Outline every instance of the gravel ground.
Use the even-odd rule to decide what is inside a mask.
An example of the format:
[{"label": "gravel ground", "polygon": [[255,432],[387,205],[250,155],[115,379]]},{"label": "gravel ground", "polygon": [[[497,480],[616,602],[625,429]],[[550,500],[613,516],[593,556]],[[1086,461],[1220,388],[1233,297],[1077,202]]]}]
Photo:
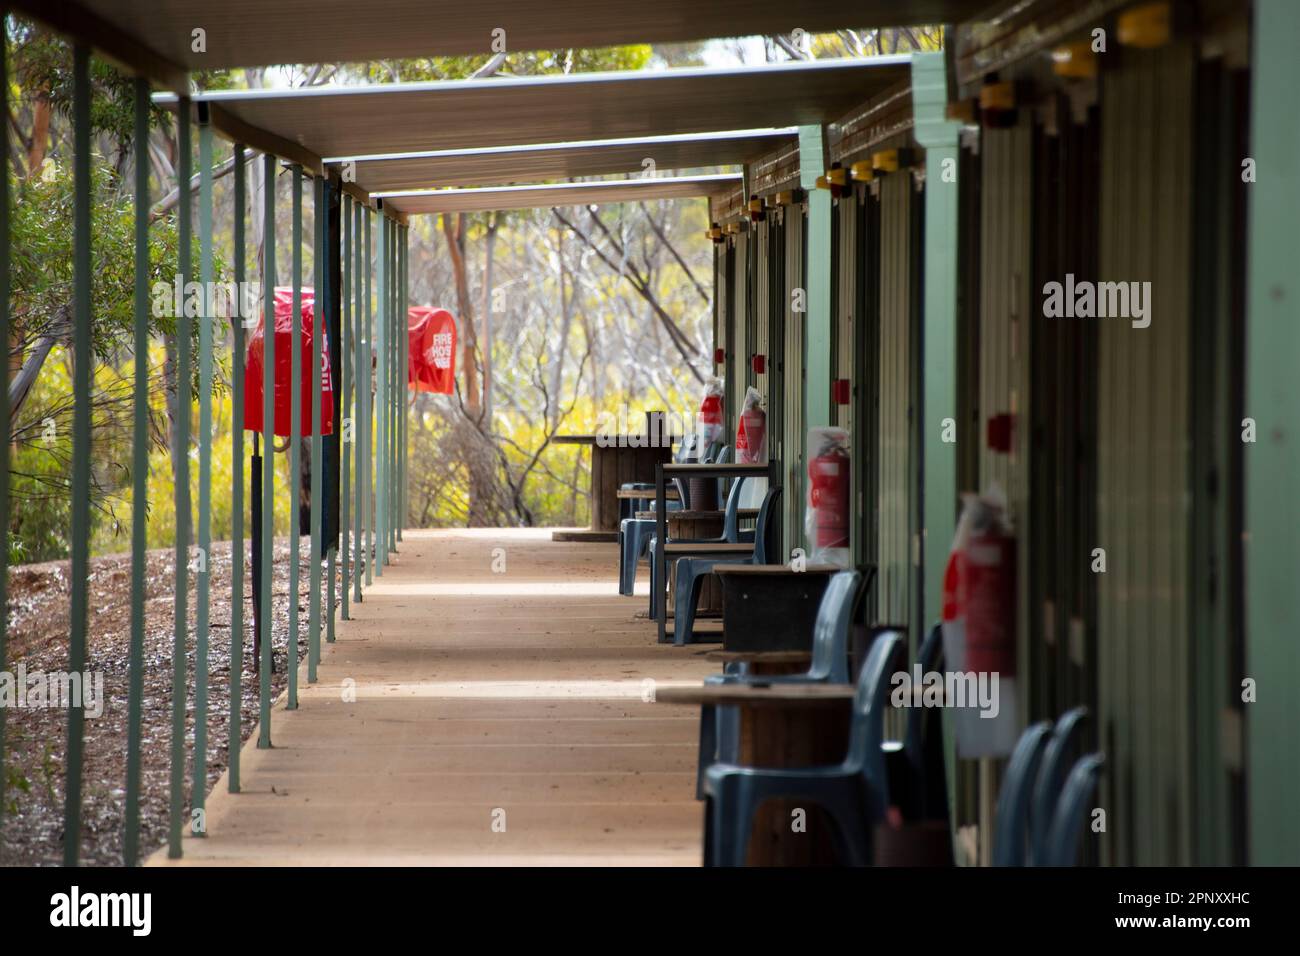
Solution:
[{"label": "gravel ground", "polygon": [[[125,795],[131,560],[128,554],[101,557],[91,561],[87,669],[103,673],[104,712],[85,721],[81,858],[87,865],[121,865]],[[53,865],[62,863],[67,715],[63,708],[8,708],[4,744],[7,773],[16,769],[23,782],[6,790],[5,801],[17,803],[4,817],[0,839],[0,865]],[[167,842],[171,730],[174,551],[161,549],[148,552],[146,584],[140,842],[142,858]],[[12,673],[23,663],[28,673],[67,670],[69,595],[69,563],[61,561],[12,568],[9,580],[9,641],[6,670]],[[210,791],[226,767],[229,733],[231,578],[230,545],[214,542],[208,564],[211,572],[208,747],[205,790]],[[272,695],[278,695],[285,684],[288,629],[288,538],[276,541]],[[245,741],[255,726],[258,710],[258,685],[254,668],[253,609],[246,577],[240,735]],[[187,645],[186,766],[186,821],[193,786],[195,645],[193,573],[191,577],[190,630]],[[299,655],[305,656],[309,585],[308,538],[301,542]]]}]

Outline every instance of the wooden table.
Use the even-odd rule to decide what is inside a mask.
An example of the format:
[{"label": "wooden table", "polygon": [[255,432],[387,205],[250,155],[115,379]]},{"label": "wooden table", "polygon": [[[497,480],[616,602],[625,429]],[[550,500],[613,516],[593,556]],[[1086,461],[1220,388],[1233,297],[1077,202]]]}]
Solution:
[{"label": "wooden table", "polygon": [[722,565],[715,570],[722,583],[724,619],[723,646],[728,651],[811,650],[814,625],[822,598],[831,576],[843,569],[833,565],[808,565],[798,572],[787,565]]},{"label": "wooden table", "polygon": [[726,665],[732,663],[744,663],[748,665],[748,674],[756,676],[766,676],[805,673],[811,664],[812,654],[808,651],[729,651],[723,650],[710,652],[705,655],[706,660]]},{"label": "wooden table", "polygon": [[[745,683],[660,688],[655,693],[655,703],[738,706],[740,711],[739,764],[756,767],[787,768],[840,764],[846,757],[854,688],[850,685],[817,683],[760,685]],[[834,864],[838,862],[831,837],[831,822],[818,806],[802,800],[776,800],[766,802],[756,812],[749,846],[748,865],[793,866]],[[806,810],[806,831],[794,832],[791,813],[796,809]]]},{"label": "wooden table", "polygon": [[[668,540],[666,518],[666,481],[676,477],[768,477],[770,487],[780,473],[779,464],[774,458],[765,464],[730,463],[726,464],[662,463],[655,465],[655,502],[656,538],[661,542]],[[657,580],[663,585],[650,597],[654,603],[657,620],[659,643],[668,643],[666,620],[667,576],[668,547],[662,546],[656,550]],[[730,547],[735,551],[734,546],[717,545],[718,550]]]},{"label": "wooden table", "polygon": [[[620,516],[618,500],[621,484],[634,482],[654,483],[656,465],[671,461],[672,445],[680,436],[661,435],[657,445],[651,445],[647,435],[558,435],[552,440],[557,444],[589,445],[592,450],[590,477],[591,523],[586,531],[553,531],[553,540],[617,541]],[[651,498],[652,492],[645,492],[642,497]]]}]

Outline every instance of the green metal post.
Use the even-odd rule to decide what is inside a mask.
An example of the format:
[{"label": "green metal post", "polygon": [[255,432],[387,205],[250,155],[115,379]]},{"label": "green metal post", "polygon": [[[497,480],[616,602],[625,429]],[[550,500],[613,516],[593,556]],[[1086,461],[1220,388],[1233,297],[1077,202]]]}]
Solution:
[{"label": "green metal post", "polygon": [[244,146],[238,143],[234,147],[234,201],[233,252],[237,307],[232,310],[233,351],[231,366],[232,392],[231,439],[232,461],[231,499],[232,521],[231,546],[231,611],[228,744],[228,789],[232,794],[240,792],[240,772],[243,639],[244,563],[244,413],[245,323],[243,290],[246,279],[245,255],[246,163]]},{"label": "green metal post", "polygon": [[398,539],[402,540],[404,527],[408,514],[408,486],[409,398],[409,350],[408,319],[409,301],[408,278],[409,226],[403,226],[400,232],[401,243],[399,248],[400,266],[398,321],[400,330],[401,360],[399,364],[400,428],[399,452],[400,456],[399,485]]},{"label": "green metal post", "polygon": [[274,447],[275,289],[276,279],[275,212],[276,160],[272,154],[264,154],[264,209],[263,242],[264,252],[263,355],[262,511],[260,597],[261,619],[259,681],[259,749],[271,748],[271,687],[273,623],[274,493]]},{"label": "green metal post", "polygon": [[368,218],[368,210],[360,203],[356,203],[353,210],[354,234],[354,351],[353,374],[355,401],[353,466],[354,472],[353,603],[362,602],[363,554],[365,543],[365,510],[364,505],[365,437],[367,430],[366,398],[370,381],[365,328],[365,265],[368,260],[365,256],[363,237],[363,217]]},{"label": "green metal post", "polygon": [[394,233],[394,316],[393,321],[395,338],[394,389],[394,481],[393,504],[393,534],[394,552],[402,538],[403,511],[404,429],[407,369],[406,362],[407,327],[406,314],[403,304],[404,274],[402,264],[402,251],[405,226],[399,224]]},{"label": "green metal post", "polygon": [[388,507],[387,528],[388,542],[387,553],[396,552],[396,489],[398,398],[397,380],[399,345],[397,330],[396,234],[399,227],[396,222],[390,220],[388,231],[388,252],[386,260],[389,274],[388,301],[388,328],[389,334],[388,363],[388,453],[387,464],[388,480],[387,497]]},{"label": "green metal post", "polygon": [[365,217],[365,250],[364,331],[365,351],[362,376],[365,405],[363,416],[365,431],[363,466],[363,498],[364,516],[363,520],[365,563],[365,585],[373,585],[375,571],[376,535],[374,444],[375,430],[375,380],[374,367],[376,322],[373,291],[374,271],[372,228],[374,213],[367,209]]},{"label": "green metal post", "polygon": [[[175,325],[176,389],[173,419],[175,426],[173,454],[176,534],[175,547],[172,731],[171,751],[169,857],[178,859],[181,855],[184,774],[185,768],[185,720],[187,689],[188,585],[189,542],[191,521],[189,459],[191,396],[191,327],[184,315],[177,315]],[[189,190],[184,190],[178,206],[178,281],[184,290],[191,275],[191,211]],[[189,184],[191,176],[191,102],[183,96],[178,102],[178,183]]]},{"label": "green metal post", "polygon": [[292,175],[291,275],[292,281],[290,410],[289,473],[289,580],[287,659],[287,689],[286,710],[295,710],[298,706],[298,657],[300,581],[299,556],[300,544],[301,452],[302,423],[301,419],[302,347],[302,167],[294,164]]},{"label": "green metal post", "polygon": [[[804,399],[806,411],[805,424],[807,428],[831,425],[830,385],[832,376],[830,364],[833,334],[830,295],[832,276],[831,247],[832,209],[830,191],[816,188],[816,179],[824,173],[824,130],[819,124],[799,128],[799,147],[801,184],[808,197],[806,304],[806,374]],[[787,457],[793,458],[792,450],[786,450]]]},{"label": "green metal post", "polygon": [[1300,6],[1289,0],[1255,0],[1254,17],[1251,143],[1257,181],[1249,184],[1245,415],[1255,420],[1258,442],[1245,444],[1245,550],[1246,677],[1254,681],[1254,696],[1246,705],[1250,862],[1255,865],[1294,866],[1300,863],[1300,822],[1294,810],[1300,802],[1300,762],[1296,758],[1295,732],[1300,723],[1300,698],[1294,690],[1300,682],[1300,594],[1295,578],[1300,562],[1300,509],[1295,494],[1296,475],[1300,475],[1300,439],[1295,428],[1300,416],[1300,395],[1295,386],[1295,357],[1300,354],[1300,327],[1295,320],[1295,303],[1300,300],[1300,282],[1295,265],[1294,225],[1300,217],[1300,126],[1296,124],[1294,98],[1300,71],[1295,51],[1300,42]]},{"label": "green metal post", "polygon": [[328,301],[323,264],[325,254],[327,218],[323,177],[313,177],[314,199],[314,246],[313,263],[315,295],[310,380],[311,389],[310,490],[311,551],[308,646],[308,681],[315,684],[320,654],[321,629],[322,519],[324,510],[321,505],[323,457],[322,386],[322,342],[327,327]]},{"label": "green metal post", "polygon": [[[9,295],[10,291],[9,134],[8,124],[0,124],[0,195],[0,342],[8,342],[10,337]],[[10,439],[8,389],[8,362],[0,364],[0,422],[4,430],[4,439],[0,446],[0,608],[7,608],[7,572],[9,500],[9,453]],[[7,776],[5,766],[5,709],[0,707],[0,848],[3,844],[4,811],[6,806],[5,787]],[[0,673],[7,669],[7,613],[0,613]],[[0,85],[0,108],[8,115],[8,81]],[[0,42],[0,77],[7,77],[6,44]],[[137,295],[141,282],[137,274]]]},{"label": "green metal post", "polygon": [[201,312],[199,319],[199,432],[198,564],[196,568],[196,668],[193,790],[191,801],[191,834],[205,836],[205,813],[208,687],[211,514],[211,456],[213,357],[212,326],[214,319],[210,290],[213,277],[212,219],[212,127],[207,121],[206,104],[200,104],[199,147],[200,184],[199,205]]},{"label": "green metal post", "polygon": [[144,605],[147,570],[146,554],[147,487],[149,444],[149,256],[148,237],[150,205],[148,152],[150,89],[148,79],[137,77],[134,82],[135,210],[135,248],[134,327],[133,331],[134,367],[132,479],[132,540],[131,631],[128,668],[128,727],[126,796],[124,838],[124,866],[135,866],[139,859],[139,836],[144,653]]},{"label": "green metal post", "polygon": [[340,522],[341,540],[340,562],[341,578],[340,596],[342,620],[348,620],[350,615],[350,585],[351,477],[350,473],[356,425],[351,399],[354,377],[354,337],[352,333],[352,291],[353,287],[352,252],[354,231],[352,227],[352,208],[355,200],[345,192],[341,197],[342,260],[341,265],[342,287],[342,337],[339,396],[342,403],[339,418],[342,431],[340,439],[341,481],[341,518]]},{"label": "green metal post", "polygon": [[[921,367],[923,371],[921,423],[921,542],[923,567],[921,604],[924,616],[917,638],[941,618],[942,584],[957,517],[958,497],[956,443],[944,441],[946,419],[957,423],[957,320],[958,182],[956,176],[960,124],[946,119],[947,93],[944,53],[919,53],[912,56],[912,96],[915,138],[925,150],[924,304]],[[945,710],[945,752],[948,780],[956,780],[956,756],[950,714]],[[948,787],[950,818],[955,819],[956,787]]]},{"label": "green metal post", "polygon": [[[77,675],[85,670],[89,570],[91,430],[90,426],[91,352],[91,190],[89,46],[79,43],[74,48],[74,88],[73,111],[74,166],[74,294],[73,391],[74,396],[70,589],[71,593],[69,672]],[[84,719],[83,701],[69,701],[65,803],[64,864],[73,867],[79,863]]]},{"label": "green metal post", "polygon": [[326,643],[335,643],[335,627],[333,609],[336,581],[337,565],[337,554],[336,549],[330,548],[327,553],[327,585],[328,605]]},{"label": "green metal post", "polygon": [[380,236],[374,250],[374,266],[378,288],[376,298],[379,312],[374,321],[374,354],[378,360],[377,371],[378,394],[374,400],[376,419],[374,426],[378,440],[374,449],[374,527],[377,533],[374,537],[374,574],[383,576],[383,566],[389,562],[389,471],[386,464],[389,459],[389,434],[386,429],[389,413],[389,304],[389,216],[380,209]]},{"label": "green metal post", "polygon": [[384,559],[381,565],[388,565],[392,546],[393,390],[393,355],[395,344],[393,333],[393,280],[392,257],[394,223],[388,218],[385,224],[384,261],[385,279],[385,415],[384,448],[385,476]]}]

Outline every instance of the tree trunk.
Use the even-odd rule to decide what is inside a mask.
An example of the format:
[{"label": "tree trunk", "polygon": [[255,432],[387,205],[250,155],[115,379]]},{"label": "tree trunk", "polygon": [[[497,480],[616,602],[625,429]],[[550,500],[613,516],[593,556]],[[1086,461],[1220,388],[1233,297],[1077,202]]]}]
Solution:
[{"label": "tree trunk", "polygon": [[494,212],[489,214],[488,225],[485,240],[485,268],[483,284],[483,321],[484,325],[483,368],[483,411],[485,419],[485,429],[490,436],[493,432],[492,401],[491,391],[492,381],[492,311],[494,251],[499,226],[498,215]]},{"label": "tree trunk", "polygon": [[33,116],[32,133],[29,140],[26,160],[28,178],[38,175],[46,157],[49,141],[49,133],[52,111],[52,107],[48,90],[42,90],[35,95],[32,105]]},{"label": "tree trunk", "polygon": [[463,424],[460,443],[465,469],[468,476],[468,507],[467,526],[472,527],[489,526],[491,522],[494,457],[477,428],[483,417],[483,404],[478,375],[478,345],[467,272],[465,249],[467,223],[465,214],[460,213],[453,227],[450,215],[442,215],[443,229],[452,263],[459,311],[462,342],[462,363],[464,378],[464,411],[469,420]]}]

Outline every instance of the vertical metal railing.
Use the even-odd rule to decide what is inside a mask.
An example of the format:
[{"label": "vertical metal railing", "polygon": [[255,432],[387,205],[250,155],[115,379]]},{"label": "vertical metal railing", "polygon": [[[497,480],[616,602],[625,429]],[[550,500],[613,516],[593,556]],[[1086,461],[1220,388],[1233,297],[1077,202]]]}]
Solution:
[{"label": "vertical metal railing", "polygon": [[[397,549],[406,515],[409,229],[381,209],[372,246],[372,211],[351,196],[341,195],[341,366],[334,372],[325,350],[331,303],[330,186],[314,176],[314,296],[310,367],[310,510],[311,532],[308,682],[316,682],[324,611],[331,641],[335,606],[349,618],[349,589],[355,602]],[[193,777],[190,784],[191,833],[203,836],[208,762],[214,392],[216,334],[213,133],[205,104],[198,105],[198,276],[201,292],[197,343],[184,305],[175,317],[171,406],[175,533],[167,855],[180,858],[184,828],[191,572],[194,577],[195,668]],[[140,862],[150,419],[149,81],[141,76],[133,81],[135,231],[134,235],[131,599],[123,856],[127,866]],[[90,567],[93,349],[92,344],[92,207],[90,47],[75,43],[73,73],[73,287],[69,673],[86,671]],[[243,144],[234,144],[234,175],[231,449],[232,461],[230,690],[227,750],[229,791],[239,793],[245,598],[244,436],[246,337],[246,153]],[[275,419],[276,159],[266,154],[263,217],[263,445],[260,580],[253,584],[260,598],[259,747],[270,747],[275,511]],[[292,298],[289,467],[290,537],[287,710],[297,708],[298,620],[302,426],[302,167],[292,168]],[[193,268],[191,99],[183,95],[177,100],[177,284],[188,298]],[[68,711],[63,862],[75,866],[80,860],[85,715],[79,700]],[[323,396],[327,366],[336,401],[340,402],[341,541],[325,542]],[[0,342],[10,336],[10,194],[8,170],[0,179]],[[0,444],[0,608],[5,607],[9,516],[9,441]],[[194,345],[198,345],[197,510],[191,514],[190,461]],[[8,364],[0,372],[0,420],[9,425]],[[4,712],[0,709],[0,826],[4,821]],[[6,615],[0,614],[0,671],[6,666]],[[0,150],[9,148],[8,127],[0,132]],[[0,76],[6,75],[5,51],[0,47]],[[7,107],[9,88],[5,83],[0,99]]]},{"label": "vertical metal railing", "polygon": [[205,834],[205,811],[207,738],[211,517],[211,461],[214,309],[210,291],[213,278],[212,129],[207,119],[206,104],[199,104],[199,215],[201,307],[199,322],[199,427],[198,431],[199,471],[195,623],[196,630],[194,762],[191,805],[191,834],[201,836]]},{"label": "vertical metal railing", "polygon": [[316,683],[320,653],[321,615],[322,534],[321,519],[323,512],[320,502],[322,483],[322,347],[328,325],[329,298],[323,265],[325,255],[327,217],[323,178],[316,175],[313,179],[314,203],[314,244],[313,263],[315,298],[310,376],[311,399],[310,464],[310,542],[308,660],[308,683]]},{"label": "vertical metal railing", "polygon": [[361,603],[364,566],[365,529],[364,488],[365,437],[367,430],[366,398],[370,381],[367,353],[367,341],[364,330],[366,279],[363,219],[368,218],[368,209],[358,202],[353,211],[354,247],[353,251],[354,271],[354,374],[355,412],[353,460],[354,480],[353,592],[352,596],[354,603]]},{"label": "vertical metal railing", "polygon": [[376,535],[375,574],[381,576],[387,563],[388,527],[388,478],[386,470],[388,442],[388,357],[390,333],[388,326],[388,294],[389,282],[387,257],[389,228],[387,215],[381,209],[378,219],[379,234],[376,250],[376,272],[378,313],[375,324],[375,352],[377,360],[376,434]]},{"label": "vertical metal railing", "polygon": [[273,620],[272,610],[274,537],[274,407],[276,246],[275,241],[275,191],[276,159],[267,153],[264,158],[263,255],[264,259],[263,342],[263,444],[261,521],[260,600],[259,729],[258,749],[271,748],[271,691]]},{"label": "vertical metal railing", "polygon": [[362,416],[365,426],[365,441],[362,462],[363,478],[361,499],[364,510],[363,526],[365,561],[365,586],[371,586],[374,580],[376,515],[374,507],[374,473],[373,450],[375,425],[374,410],[374,372],[373,363],[375,335],[373,284],[374,280],[372,223],[375,213],[367,208],[364,215],[365,229],[364,272],[365,278],[363,323],[365,345],[362,371],[363,391],[365,406]]},{"label": "vertical metal railing", "polygon": [[298,604],[300,596],[300,577],[301,451],[302,425],[301,415],[302,355],[302,167],[295,164],[292,168],[291,270],[292,298],[290,348],[291,353],[289,463],[288,499],[290,508],[288,529],[289,563],[287,662],[287,689],[286,711],[298,708]]},{"label": "vertical metal railing", "polygon": [[385,563],[389,563],[388,555],[395,551],[396,540],[394,527],[395,502],[396,420],[396,403],[398,398],[396,386],[397,349],[396,282],[395,257],[397,223],[389,219],[385,263],[389,278],[387,289],[387,327],[389,335],[388,342],[387,406],[388,424],[386,435],[386,536]]},{"label": "vertical metal railing", "polygon": [[228,789],[232,794],[240,792],[240,765],[242,697],[244,566],[244,434],[245,316],[243,312],[246,305],[243,291],[246,283],[244,215],[247,202],[246,187],[245,150],[243,144],[234,144],[234,193],[233,248],[236,307],[231,310],[233,343],[231,369],[231,472],[231,618],[229,688]]},{"label": "vertical metal railing", "polygon": [[[325,250],[323,272],[327,289],[327,309],[331,320],[325,327],[333,336],[335,312],[333,268],[336,248],[341,257],[341,244],[335,247],[330,234],[333,198],[330,180],[324,180],[322,190],[326,218],[322,230],[322,246]],[[338,604],[337,578],[339,549],[338,522],[334,522],[335,530],[326,542],[327,567],[326,588],[326,643],[335,643],[335,610]],[[339,371],[324,339],[322,345],[324,359],[328,361],[331,390],[335,413],[331,417],[331,426],[335,439],[336,454],[332,459],[333,466],[332,487],[338,489],[338,464],[341,458],[341,430],[342,426],[341,393],[336,381]],[[330,502],[322,500],[318,519],[322,522],[321,528],[322,540],[326,537],[324,520]],[[322,365],[321,384],[323,407],[324,369]],[[340,231],[342,227],[342,204],[340,196]],[[341,352],[338,365],[343,364]],[[325,479],[322,465],[322,485]]]},{"label": "vertical metal railing", "polygon": [[352,411],[351,396],[355,375],[353,359],[354,339],[352,332],[352,291],[353,287],[352,252],[354,233],[352,226],[352,197],[345,192],[341,197],[340,227],[342,236],[341,282],[341,301],[342,307],[340,364],[338,393],[341,403],[338,419],[340,423],[339,452],[341,466],[340,485],[340,524],[341,544],[339,561],[341,576],[339,595],[342,620],[348,620],[350,616],[350,566],[351,476],[352,448],[355,442],[355,417]]},{"label": "vertical metal railing", "polygon": [[402,404],[401,425],[402,429],[401,454],[400,510],[398,524],[399,538],[409,515],[409,483],[408,466],[409,462],[410,396],[408,379],[410,365],[408,324],[409,302],[409,226],[403,226],[401,233],[401,267],[399,315],[403,330],[402,343]]},{"label": "vertical metal railing", "polygon": [[[92,355],[91,346],[91,193],[89,48],[83,44],[74,45],[73,135],[74,139],[74,239],[73,436],[71,540],[69,673],[81,673],[85,667],[89,563],[91,420],[90,396]],[[81,701],[69,701],[68,716],[67,773],[65,798],[64,863],[70,866],[79,863],[80,839],[84,711]]]},{"label": "vertical metal railing", "polygon": [[[174,501],[175,511],[175,563],[170,800],[169,857],[178,859],[182,854],[182,825],[185,758],[185,718],[187,690],[188,574],[190,524],[189,455],[191,396],[191,329],[182,314],[176,317],[175,328],[176,367],[173,424]],[[182,291],[187,287],[191,273],[191,218],[189,185],[191,177],[191,102],[186,96],[178,101],[178,155],[177,174],[180,193],[178,208],[178,282]]]},{"label": "vertical metal railing", "polygon": [[[0,366],[0,427],[4,428],[3,441],[0,445],[0,608],[6,609],[6,613],[0,613],[0,673],[7,669],[7,597],[9,493],[9,456],[10,436],[8,390],[9,382],[9,364],[6,359]],[[0,184],[0,342],[8,343],[10,338],[10,291],[9,128],[7,124],[0,124]],[[5,709],[0,707],[0,846],[2,848],[6,800],[5,789],[7,774],[5,764]],[[7,117],[9,108],[8,95],[6,44],[0,42],[0,76],[6,80],[0,86],[0,109]]]},{"label": "vertical metal railing", "polygon": [[134,82],[134,216],[134,352],[132,486],[132,548],[131,627],[128,663],[128,725],[124,841],[124,866],[135,866],[139,858],[139,829],[143,703],[144,611],[146,567],[147,480],[149,433],[148,403],[149,399],[148,357],[149,345],[149,173],[148,152],[150,93],[148,80],[137,77]]},{"label": "vertical metal railing", "polygon": [[390,296],[390,327],[392,331],[392,344],[390,348],[391,369],[389,378],[390,384],[389,507],[389,552],[397,552],[399,503],[400,415],[402,406],[401,343],[404,337],[405,320],[398,308],[400,301],[398,257],[398,236],[401,226],[394,220],[390,230],[390,244],[389,265],[392,278]]}]

